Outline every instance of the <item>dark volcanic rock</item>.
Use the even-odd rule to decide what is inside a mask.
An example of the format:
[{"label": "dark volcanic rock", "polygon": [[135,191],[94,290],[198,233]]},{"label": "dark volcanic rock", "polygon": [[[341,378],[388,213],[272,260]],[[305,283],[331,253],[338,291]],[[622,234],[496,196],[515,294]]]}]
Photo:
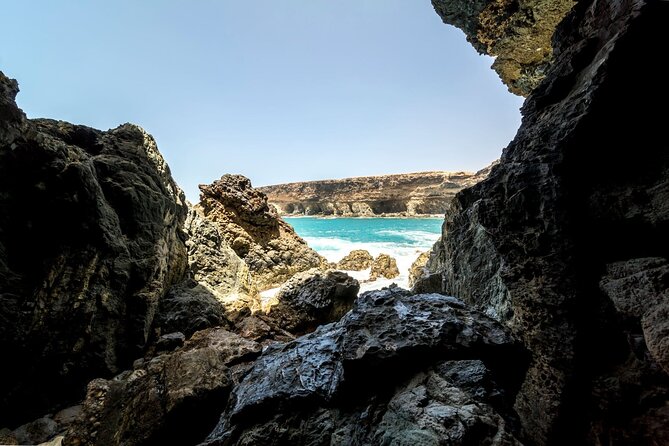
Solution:
[{"label": "dark volcanic rock", "polygon": [[551,38],[556,27],[574,5],[575,0],[528,0],[521,2],[510,0],[432,0],[433,6],[444,22],[460,28],[466,35],[468,40],[479,52],[496,57],[492,67],[513,93],[526,96],[542,81],[552,61],[552,51]]},{"label": "dark volcanic rock", "polygon": [[[418,444],[476,444],[477,440],[491,439],[488,444],[515,444],[513,430],[507,426],[504,398],[490,378],[491,369],[511,390],[524,369],[524,354],[500,325],[485,316],[467,309],[456,299],[436,294],[416,295],[395,288],[365,293],[356,302],[356,307],[337,323],[323,326],[314,332],[287,344],[268,347],[234,391],[232,403],[205,444],[385,444],[390,441],[424,441]],[[453,361],[459,358],[476,356],[479,361]],[[501,365],[509,363],[516,365],[512,370]]]},{"label": "dark volcanic rock", "polygon": [[201,197],[200,206],[204,216],[218,226],[220,235],[231,248],[248,266],[251,272],[254,286],[260,291],[279,286],[295,274],[316,267],[320,267],[327,264],[326,260],[313,251],[295,232],[292,228],[279,217],[274,207],[270,206],[265,195],[251,186],[250,180],[240,175],[225,175],[210,185],[200,185]]},{"label": "dark volcanic rock", "polygon": [[309,271],[295,275],[284,285],[274,298],[275,302],[269,309],[267,313],[268,317],[274,319],[279,327],[293,333],[303,333],[315,329],[317,326],[336,321],[352,308],[360,287],[358,281],[342,272],[330,270],[324,271],[314,269]]},{"label": "dark volcanic rock", "polygon": [[106,132],[53,120],[28,120],[13,101],[18,89],[17,84],[0,73],[0,347],[5,365],[0,383],[0,419],[12,425],[42,415],[56,403],[76,400],[82,396],[87,381],[96,376],[108,376],[129,365],[146,343],[159,299],[171,285],[183,279],[187,265],[182,226],[187,213],[183,194],[171,178],[169,170],[152,137],[135,125],[127,124]]},{"label": "dark volcanic rock", "polygon": [[669,101],[669,91],[663,86],[664,61],[657,56],[667,49],[669,3],[654,1],[605,2],[597,0],[580,2],[555,33],[555,60],[542,84],[534,90],[523,107],[523,124],[487,180],[459,194],[447,215],[443,235],[428,264],[433,274],[441,275],[439,291],[458,296],[508,325],[533,353],[533,361],[515,403],[526,437],[539,444],[664,444],[669,436],[667,375],[657,364],[666,366],[667,337],[666,310],[667,287],[665,259],[669,258],[669,148],[665,133],[666,115],[660,112]]},{"label": "dark volcanic rock", "polygon": [[66,437],[64,445],[102,445],[107,446],[122,445],[126,446],[150,444],[193,444],[203,439],[216,422],[217,415],[225,406],[227,394],[235,381],[235,377],[240,371],[235,369],[249,367],[245,363],[255,358],[260,352],[260,345],[221,329],[212,329],[197,332],[183,348],[172,353],[155,357],[134,370],[124,372],[112,380],[96,379],[89,384],[88,392],[79,421],[72,425]]}]

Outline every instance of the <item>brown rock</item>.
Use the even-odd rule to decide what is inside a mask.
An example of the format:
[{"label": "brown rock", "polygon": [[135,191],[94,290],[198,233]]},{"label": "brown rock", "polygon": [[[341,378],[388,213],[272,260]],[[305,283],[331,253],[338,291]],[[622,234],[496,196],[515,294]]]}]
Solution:
[{"label": "brown rock", "polygon": [[335,267],[337,269],[351,271],[361,271],[367,269],[371,267],[374,259],[368,251],[364,250],[353,250],[347,255],[338,262]]},{"label": "brown rock", "polygon": [[390,279],[397,277],[400,273],[395,259],[387,254],[380,254],[374,261],[371,267],[370,275],[369,280],[373,281],[381,277],[385,278]]},{"label": "brown rock", "polygon": [[253,285],[260,291],[279,286],[295,274],[316,267],[326,265],[327,261],[310,248],[295,232],[292,227],[280,219],[275,209],[268,204],[266,195],[254,188],[248,179],[239,175],[224,175],[221,179],[208,186],[200,185],[201,197],[200,207],[205,217],[217,225],[220,235],[246,264],[251,272]]},{"label": "brown rock", "polygon": [[266,194],[270,203],[274,204],[281,215],[330,215],[353,216],[396,215],[406,216],[443,214],[448,207],[453,196],[463,188],[473,185],[487,176],[489,167],[476,173],[466,172],[427,172],[351,178],[292,183],[261,187],[259,190]]},{"label": "brown rock", "polygon": [[226,405],[226,393],[233,384],[236,365],[254,359],[260,352],[260,345],[222,329],[211,329],[197,332],[180,350],[153,358],[138,369],[124,372],[112,380],[96,379],[89,384],[86,399],[83,405],[83,414],[67,433],[64,445],[113,445],[174,444],[194,444],[201,440],[216,422],[218,415]]},{"label": "brown rock", "polygon": [[456,26],[465,32],[468,41],[481,53],[496,57],[492,66],[512,93],[527,96],[543,79],[553,59],[553,55],[551,39],[557,26],[576,3],[572,0],[531,0],[520,3],[508,0],[431,0],[435,9],[445,23]]},{"label": "brown rock", "polygon": [[417,281],[426,277],[430,273],[426,267],[428,261],[430,256],[430,251],[427,251],[420,254],[416,260],[412,264],[409,273],[409,287],[412,288]]}]

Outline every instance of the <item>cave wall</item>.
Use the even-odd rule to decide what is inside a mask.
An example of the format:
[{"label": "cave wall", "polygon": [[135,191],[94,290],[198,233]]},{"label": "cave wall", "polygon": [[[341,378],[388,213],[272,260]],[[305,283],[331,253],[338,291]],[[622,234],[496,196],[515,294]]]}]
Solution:
[{"label": "cave wall", "polygon": [[665,272],[669,249],[669,146],[665,134],[668,91],[664,86],[664,55],[668,34],[669,3],[658,1],[581,1],[554,33],[554,61],[542,83],[532,91],[522,109],[523,124],[487,180],[458,194],[446,216],[442,238],[435,246],[427,267],[442,280],[436,291],[456,295],[508,325],[532,352],[533,361],[515,403],[527,441],[539,444],[669,444],[667,349],[669,338],[666,319],[669,302],[669,279]]}]

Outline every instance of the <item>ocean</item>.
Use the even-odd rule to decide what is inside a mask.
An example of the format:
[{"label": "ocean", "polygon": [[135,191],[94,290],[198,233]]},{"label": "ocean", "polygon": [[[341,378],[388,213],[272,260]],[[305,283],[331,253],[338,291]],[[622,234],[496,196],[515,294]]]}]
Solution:
[{"label": "ocean", "polygon": [[[337,262],[354,249],[363,249],[368,251],[375,257],[384,252],[396,259],[401,275],[394,279],[379,279],[373,282],[361,284],[361,292],[384,287],[394,283],[401,287],[408,288],[409,270],[412,264],[422,252],[430,249],[440,236],[443,218],[346,218],[284,217],[284,220],[294,227],[297,233],[315,250],[331,262]],[[360,280],[368,279],[368,272],[350,272],[349,274]]]}]

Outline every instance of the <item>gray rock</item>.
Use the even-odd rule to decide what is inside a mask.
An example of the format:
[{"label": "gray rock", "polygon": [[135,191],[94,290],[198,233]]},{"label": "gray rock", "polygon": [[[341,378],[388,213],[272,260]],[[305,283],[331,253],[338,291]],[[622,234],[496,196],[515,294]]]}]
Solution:
[{"label": "gray rock", "polygon": [[19,427],[12,432],[18,443],[27,445],[43,443],[49,440],[59,432],[59,426],[57,422],[52,419],[47,417],[43,417]]},{"label": "gray rock", "polygon": [[[386,424],[379,424],[389,399],[380,397],[411,376],[446,358],[464,355],[476,355],[499,369],[502,361],[514,361],[522,376],[524,360],[522,351],[502,327],[491,319],[465,308],[459,300],[436,294],[414,295],[397,287],[363,294],[356,302],[355,307],[338,322],[320,327],[314,332],[288,343],[268,346],[233,393],[233,402],[205,444],[282,444],[287,441],[309,444],[330,444],[330,438],[337,444],[377,444],[371,439],[391,435],[391,414]],[[450,401],[461,411],[453,417],[476,419],[470,426],[475,426],[485,415],[487,428],[506,433],[499,438],[514,438],[505,426],[502,415],[487,407],[469,415],[463,402],[476,399],[483,401],[499,393],[482,382],[488,375],[484,363],[473,361],[459,368],[451,364],[441,365],[442,374],[463,387],[459,401]],[[443,432],[439,429],[427,428],[431,437],[438,438]],[[408,439],[414,428],[399,429]],[[480,428],[473,427],[462,438],[472,435]],[[369,420],[360,425],[361,417]],[[378,412],[376,417],[369,412]]]},{"label": "gray rock", "polygon": [[324,271],[314,269],[309,271],[295,275],[282,287],[275,297],[275,304],[269,308],[267,315],[274,320],[279,327],[293,333],[302,333],[314,330],[317,326],[338,320],[351,308],[359,290],[359,282],[342,272],[330,270]]}]

